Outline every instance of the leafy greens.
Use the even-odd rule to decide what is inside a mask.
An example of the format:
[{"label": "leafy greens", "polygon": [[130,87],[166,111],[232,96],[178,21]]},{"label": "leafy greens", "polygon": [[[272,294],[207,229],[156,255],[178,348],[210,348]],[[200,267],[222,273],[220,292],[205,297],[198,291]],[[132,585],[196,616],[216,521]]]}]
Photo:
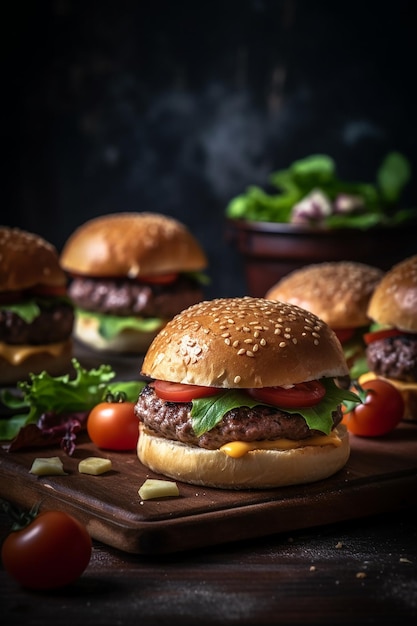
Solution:
[{"label": "leafy greens", "polygon": [[[244,391],[235,389],[222,392],[216,395],[193,400],[191,414],[193,429],[196,435],[199,436],[214,428],[228,411],[243,406],[250,408],[261,405],[270,406],[254,399]],[[339,404],[346,401],[359,402],[358,397],[353,392],[339,388],[332,379],[319,379],[326,386],[326,395],[316,406],[291,409],[282,409],[288,413],[296,413],[302,415],[310,429],[329,434],[333,426],[332,413]]]}]

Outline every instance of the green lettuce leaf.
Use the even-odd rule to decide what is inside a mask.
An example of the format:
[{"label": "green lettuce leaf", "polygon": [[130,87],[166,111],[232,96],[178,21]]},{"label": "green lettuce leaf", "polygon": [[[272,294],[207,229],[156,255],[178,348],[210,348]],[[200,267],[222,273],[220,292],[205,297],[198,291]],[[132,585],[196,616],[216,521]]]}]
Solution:
[{"label": "green lettuce leaf", "polygon": [[[261,405],[272,406],[254,399],[245,390],[226,390],[214,396],[193,400],[191,414],[193,429],[196,435],[199,436],[212,429],[220,422],[228,411],[244,406],[250,408]],[[343,401],[361,402],[356,394],[348,390],[341,389],[334,383],[333,379],[328,378],[319,380],[326,386],[326,394],[319,404],[314,406],[294,409],[282,408],[287,413],[302,415],[310,429],[317,430],[329,435],[333,425],[332,413]]]},{"label": "green lettuce leaf", "polygon": [[29,381],[22,381],[17,384],[20,396],[8,389],[3,390],[0,395],[0,399],[3,405],[20,413],[0,420],[0,439],[7,440],[14,439],[21,427],[31,423],[37,423],[39,419],[44,413],[51,412],[58,414],[69,414],[89,411],[96,405],[103,401],[109,393],[124,392],[128,401],[135,402],[144,384],[143,382],[130,381],[126,382],[112,381],[116,374],[110,365],[102,365],[98,368],[85,370],[74,357],[72,361],[76,376],[71,379],[69,374],[53,377],[45,371],[37,375],[32,374]]},{"label": "green lettuce leaf", "polygon": [[97,318],[98,322],[98,330],[102,337],[106,339],[112,339],[124,330],[131,329],[143,332],[151,332],[162,328],[165,322],[160,318],[149,318],[129,316],[125,317],[107,314],[92,313],[78,308],[77,313],[80,317]]},{"label": "green lettuce leaf", "polygon": [[46,297],[36,296],[37,297],[27,298],[20,302],[8,304],[1,304],[1,310],[13,312],[28,324],[32,323],[41,313],[41,306],[45,308],[54,306],[58,301],[63,302],[72,306],[71,300],[66,296],[55,296],[51,298]]}]

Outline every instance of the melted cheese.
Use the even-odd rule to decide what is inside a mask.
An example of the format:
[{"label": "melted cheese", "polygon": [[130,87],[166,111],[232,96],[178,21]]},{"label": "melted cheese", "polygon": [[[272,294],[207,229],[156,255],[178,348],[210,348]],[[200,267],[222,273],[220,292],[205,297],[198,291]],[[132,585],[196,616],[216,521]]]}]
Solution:
[{"label": "melted cheese", "polygon": [[417,384],[416,382],[407,382],[399,380],[388,378],[378,375],[373,372],[367,372],[360,376],[358,380],[359,384],[363,385],[362,384],[368,381],[376,379],[380,379],[385,380],[390,383],[396,387],[401,391],[407,391],[416,390]]},{"label": "melted cheese", "polygon": [[238,458],[243,456],[248,452],[254,450],[264,450],[268,449],[287,450],[310,446],[314,446],[333,445],[337,447],[341,445],[341,440],[337,433],[333,431],[328,435],[318,435],[305,439],[296,441],[284,438],[273,440],[269,440],[249,442],[237,441],[230,442],[221,446],[220,450],[226,454],[234,458]]},{"label": "melted cheese", "polygon": [[48,353],[57,358],[62,353],[66,346],[66,342],[61,342],[37,346],[27,345],[10,345],[0,341],[0,357],[2,357],[12,365],[18,365],[27,359],[35,355],[42,353]]}]

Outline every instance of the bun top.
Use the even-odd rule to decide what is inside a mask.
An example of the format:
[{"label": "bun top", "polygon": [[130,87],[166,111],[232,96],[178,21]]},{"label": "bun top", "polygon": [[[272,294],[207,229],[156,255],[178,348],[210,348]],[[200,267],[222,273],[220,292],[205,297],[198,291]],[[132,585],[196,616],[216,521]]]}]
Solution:
[{"label": "bun top", "polygon": [[314,313],[334,329],[349,328],[356,328],[370,324],[367,309],[370,298],[376,286],[385,273],[380,269],[363,263],[347,261],[330,262],[308,265],[287,275],[269,289],[266,295],[267,299],[279,300],[298,305]]},{"label": "bun top", "polygon": [[401,330],[408,332],[417,332],[417,255],[414,255],[393,266],[385,275],[375,290],[369,304],[368,311],[368,316],[377,323],[393,326]]},{"label": "bun top", "polygon": [[227,298],[201,302],[186,309],[171,320],[152,342],[144,358],[142,374],[154,379],[224,388],[242,388],[289,385],[324,377],[348,376],[348,369],[341,346],[334,332],[319,318],[303,309],[293,305],[248,296],[240,298]]},{"label": "bun top", "polygon": [[54,246],[36,234],[10,227],[0,226],[0,291],[13,291],[31,288],[38,285],[51,286],[61,286],[66,285],[67,280],[64,272],[60,266],[57,250]]},{"label": "bun top", "polygon": [[132,278],[142,275],[152,275],[171,272],[203,270],[207,265],[206,256],[196,239],[184,225],[175,219],[159,214],[143,212],[144,213],[121,213],[102,216],[91,220],[83,224],[69,237],[62,251],[60,260],[63,268],[67,271],[90,276],[103,277],[120,276]]}]

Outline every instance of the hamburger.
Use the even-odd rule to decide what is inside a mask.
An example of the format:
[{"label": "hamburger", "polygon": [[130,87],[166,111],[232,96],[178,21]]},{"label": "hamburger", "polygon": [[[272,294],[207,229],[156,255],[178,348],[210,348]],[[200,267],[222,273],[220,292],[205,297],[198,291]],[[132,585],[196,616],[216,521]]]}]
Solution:
[{"label": "hamburger", "polygon": [[0,385],[11,385],[21,380],[27,379],[30,373],[38,374],[44,370],[53,375],[59,375],[67,372],[71,365],[72,349],[72,341],[71,337],[74,321],[74,312],[72,304],[67,295],[67,278],[59,263],[58,253],[54,246],[36,234],[5,226],[0,226]]},{"label": "hamburger", "polygon": [[94,350],[124,353],[144,352],[154,337],[172,317],[184,308],[203,299],[204,270],[207,265],[207,258],[201,246],[185,225],[174,219],[160,214],[143,212],[111,214],[92,219],[77,228],[64,245],[60,259],[62,266],[71,278],[69,293],[76,308],[74,335],[80,341]]},{"label": "hamburger", "polygon": [[369,329],[371,321],[367,314],[368,303],[376,286],[385,273],[380,269],[364,263],[349,261],[325,262],[305,266],[288,274],[270,288],[266,295],[267,299],[281,300],[303,307],[317,315],[333,329],[342,345],[352,379],[356,379],[368,369],[366,359],[366,347],[363,336]]},{"label": "hamburger", "polygon": [[355,395],[339,387],[334,381],[349,374],[340,343],[330,327],[313,314],[294,305],[246,296],[205,301],[192,306],[175,316],[155,338],[144,357],[142,373],[148,380],[135,405],[140,431],[137,450],[139,461],[152,471],[191,484],[233,489],[266,488],[313,482],[334,474],[346,464],[350,451],[348,433],[342,423],[341,403],[343,399],[356,399]]},{"label": "hamburger", "polygon": [[359,380],[360,382],[376,376],[388,379],[400,392],[404,398],[405,410],[403,419],[417,422],[417,255],[405,259],[392,267],[385,275],[376,288],[369,303],[368,315],[373,322],[370,333],[364,336],[367,343],[366,354],[369,372],[363,375]]}]

